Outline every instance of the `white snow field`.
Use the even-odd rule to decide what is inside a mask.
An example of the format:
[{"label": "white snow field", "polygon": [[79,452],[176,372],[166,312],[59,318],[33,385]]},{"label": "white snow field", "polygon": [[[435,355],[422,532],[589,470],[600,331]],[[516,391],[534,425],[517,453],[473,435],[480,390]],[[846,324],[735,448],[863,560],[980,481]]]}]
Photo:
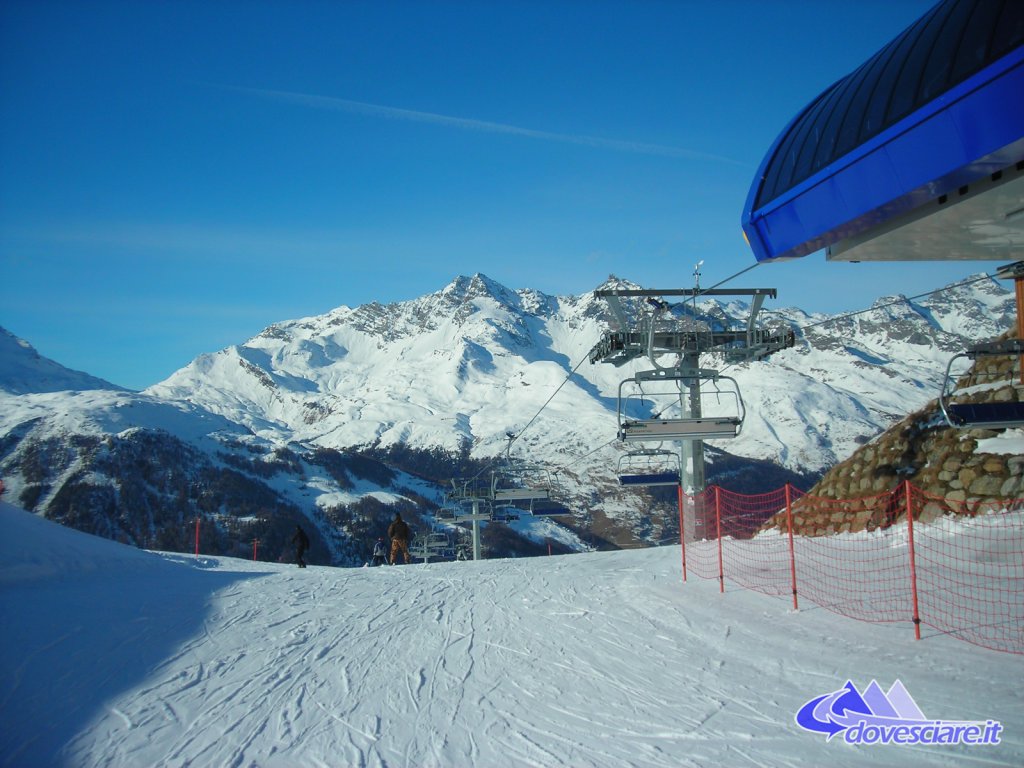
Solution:
[{"label": "white snow field", "polygon": [[[293,566],[220,558],[147,553],[62,527],[0,503],[0,764],[8,766],[667,766],[1018,766],[1024,764],[1023,657],[983,649],[931,631],[916,643],[910,623],[866,624],[812,607],[793,613],[787,601],[729,586],[722,596],[715,580],[682,582],[679,547],[541,558],[355,569]],[[999,722],[1004,726],[998,746],[855,746],[798,728],[793,715],[810,699],[840,690],[849,679],[861,690],[875,679],[884,690],[899,679],[928,718]]]}]

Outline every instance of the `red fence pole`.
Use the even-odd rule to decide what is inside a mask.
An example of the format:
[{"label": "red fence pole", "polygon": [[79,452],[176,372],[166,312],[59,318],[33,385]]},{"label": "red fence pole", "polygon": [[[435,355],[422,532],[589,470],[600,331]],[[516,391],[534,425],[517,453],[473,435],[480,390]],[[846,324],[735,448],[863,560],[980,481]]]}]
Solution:
[{"label": "red fence pole", "polygon": [[254,538],[253,543],[253,561],[257,561],[257,552],[258,544],[259,540]]},{"label": "red fence pole", "polygon": [[915,627],[915,639],[920,641],[921,637],[916,570],[916,558],[914,538],[914,514],[912,495],[912,487],[909,480],[905,480],[904,485],[906,500],[906,511],[908,531],[909,561],[911,589],[913,610],[913,620]]},{"label": "red fence pole", "polygon": [[200,518],[197,516],[195,523],[195,556],[198,557],[199,555],[200,525]]},{"label": "red fence pole", "polygon": [[798,611],[797,582],[796,578],[795,557],[791,499],[791,487],[789,483],[785,484],[786,515],[788,534],[790,559],[791,581],[793,600],[793,609]]},{"label": "red fence pole", "polygon": [[716,526],[718,546],[720,592],[724,594],[724,572],[722,548],[721,527],[721,519],[720,490],[718,486],[714,486],[715,507],[716,515]]},{"label": "red fence pole", "polygon": [[681,482],[677,487],[678,508],[679,516],[680,535],[682,556],[682,577],[684,583],[687,579],[686,556],[684,505],[684,494]]}]

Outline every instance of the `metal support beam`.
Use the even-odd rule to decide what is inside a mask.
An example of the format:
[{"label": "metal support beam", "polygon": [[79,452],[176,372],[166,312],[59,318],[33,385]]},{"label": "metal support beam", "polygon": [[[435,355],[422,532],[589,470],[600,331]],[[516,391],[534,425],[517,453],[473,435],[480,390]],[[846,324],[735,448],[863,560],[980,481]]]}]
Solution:
[{"label": "metal support beam", "polygon": [[481,526],[479,507],[479,500],[474,499],[472,503],[473,516],[472,527],[472,538],[473,560],[476,561],[481,559],[480,531],[481,531],[480,524]]},{"label": "metal support beam", "polygon": [[777,298],[777,288],[753,288],[751,289],[700,289],[696,291],[689,289],[601,289],[594,292],[595,297],[601,298],[616,297],[648,297],[671,296],[684,296],[689,298],[705,296],[751,296],[764,295],[773,299]]}]

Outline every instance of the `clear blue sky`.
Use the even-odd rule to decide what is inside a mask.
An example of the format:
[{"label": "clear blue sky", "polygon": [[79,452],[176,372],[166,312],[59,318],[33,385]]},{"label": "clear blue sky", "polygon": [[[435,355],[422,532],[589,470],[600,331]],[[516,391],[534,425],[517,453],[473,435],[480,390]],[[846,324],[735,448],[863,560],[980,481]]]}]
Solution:
[{"label": "clear blue sky", "polygon": [[[787,122],[820,91],[861,63],[932,5],[928,0],[652,2],[310,2],[292,1],[130,2],[3,0],[0,11],[0,324],[64,364],[136,389],[157,382],[201,353],[240,343],[273,322],[325,312],[337,306],[410,299],[440,289],[458,274],[484,273],[512,288],[532,287],[553,294],[585,294],[613,272],[649,287],[689,287],[695,262],[704,259],[702,284],[709,285],[754,263],[738,223],[749,186],[763,155]],[[861,307],[881,294],[921,292],[993,264],[827,265],[819,254],[795,262],[758,268],[732,285],[778,287],[777,305],[832,312]]]}]

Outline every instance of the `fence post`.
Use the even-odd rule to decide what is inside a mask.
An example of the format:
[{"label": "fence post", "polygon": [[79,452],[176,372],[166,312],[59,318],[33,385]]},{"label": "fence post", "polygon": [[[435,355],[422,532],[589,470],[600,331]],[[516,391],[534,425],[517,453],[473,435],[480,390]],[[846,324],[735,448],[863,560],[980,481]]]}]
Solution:
[{"label": "fence post", "polygon": [[786,513],[789,547],[793,609],[798,611],[797,582],[796,578],[795,557],[793,527],[791,501],[791,487],[788,481],[785,486]]},{"label": "fence post", "polygon": [[914,538],[914,513],[912,495],[912,487],[909,480],[904,480],[904,487],[906,502],[906,510],[908,533],[909,559],[910,576],[913,612],[913,620],[915,627],[915,639],[920,640],[921,636],[916,570],[916,556]]},{"label": "fence post", "polygon": [[713,486],[714,491],[716,518],[716,529],[718,545],[719,569],[720,593],[724,593],[724,573],[721,532],[721,517],[720,490],[718,486]]},{"label": "fence post", "polygon": [[200,518],[198,515],[195,522],[195,557],[199,557],[200,528]]},{"label": "fence post", "polygon": [[259,540],[255,538],[253,540],[253,561],[257,561],[257,552]]},{"label": "fence post", "polygon": [[679,516],[680,536],[682,556],[682,577],[683,583],[687,581],[686,555],[684,511],[684,494],[681,482],[677,487],[678,508]]}]

